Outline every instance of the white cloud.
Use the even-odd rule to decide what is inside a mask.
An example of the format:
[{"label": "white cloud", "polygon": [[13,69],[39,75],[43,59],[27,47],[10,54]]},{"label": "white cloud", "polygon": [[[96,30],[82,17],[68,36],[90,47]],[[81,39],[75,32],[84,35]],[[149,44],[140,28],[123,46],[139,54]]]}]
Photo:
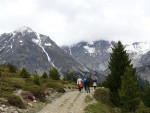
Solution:
[{"label": "white cloud", "polygon": [[29,26],[34,30],[50,36],[57,44],[61,45],[66,44],[70,44],[78,42],[83,40],[86,41],[91,41],[101,39],[112,40],[116,40],[114,41],[120,40],[126,43],[130,43],[136,41],[150,41],[150,31],[149,33],[150,25],[150,1],[146,0],[93,0],[95,1],[87,0],[0,0],[0,33],[12,31],[21,26]]}]

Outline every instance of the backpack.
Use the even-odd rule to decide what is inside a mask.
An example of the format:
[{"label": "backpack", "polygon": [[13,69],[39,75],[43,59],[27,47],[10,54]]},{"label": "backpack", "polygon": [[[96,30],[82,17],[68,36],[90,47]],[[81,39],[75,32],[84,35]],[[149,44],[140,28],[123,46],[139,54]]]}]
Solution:
[{"label": "backpack", "polygon": [[83,85],[86,85],[86,79],[83,79]]},{"label": "backpack", "polygon": [[91,82],[89,78],[86,79],[86,84],[89,85],[90,85],[90,81]]}]

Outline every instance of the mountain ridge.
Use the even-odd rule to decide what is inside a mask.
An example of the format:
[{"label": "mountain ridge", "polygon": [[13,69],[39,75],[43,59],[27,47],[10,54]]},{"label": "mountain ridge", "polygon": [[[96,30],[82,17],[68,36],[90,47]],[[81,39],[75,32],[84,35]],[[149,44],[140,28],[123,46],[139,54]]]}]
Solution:
[{"label": "mountain ridge", "polygon": [[[71,46],[62,46],[62,49],[66,52],[73,56],[73,57],[81,62],[88,67],[96,71],[103,73],[103,72],[107,74],[106,72],[110,72],[106,70],[108,70],[108,64],[110,56],[110,54],[112,51],[112,49],[111,48],[117,43],[113,41],[101,40],[96,40],[98,41],[88,42],[80,42]],[[150,81],[150,77],[147,75],[149,71],[146,71],[143,69],[139,69],[145,66],[146,68],[146,65],[150,64],[150,57],[149,59],[150,53],[150,43],[148,42],[135,42],[132,44],[127,44],[125,45],[125,49],[129,55],[129,57],[131,60],[131,62],[134,66],[135,67],[140,70],[142,70],[145,72],[141,72],[141,74],[138,70],[138,74],[139,72],[143,78],[149,81]],[[146,74],[143,74],[144,73]]]},{"label": "mountain ridge", "polygon": [[89,72],[88,68],[84,66],[71,56],[63,51],[55,42],[51,40],[49,36],[44,35],[37,33],[34,31],[29,27],[24,26],[22,27],[17,29],[10,33],[4,33],[0,35],[0,63],[3,64],[10,63],[14,64],[19,68],[26,67],[30,72],[34,73],[35,71],[39,73],[41,73],[46,70],[47,72],[49,69],[50,68],[55,67],[60,71],[62,72],[68,70],[85,72]]}]

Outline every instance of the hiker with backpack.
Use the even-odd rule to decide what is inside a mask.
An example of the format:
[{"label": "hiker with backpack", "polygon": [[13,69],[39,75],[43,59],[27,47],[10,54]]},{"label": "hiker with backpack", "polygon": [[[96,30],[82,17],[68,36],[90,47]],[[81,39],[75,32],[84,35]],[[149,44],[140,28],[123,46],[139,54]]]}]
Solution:
[{"label": "hiker with backpack", "polygon": [[86,88],[86,78],[84,78],[82,82],[84,87],[85,91],[87,91]]},{"label": "hiker with backpack", "polygon": [[87,93],[90,93],[90,78],[88,77],[85,82],[85,84],[84,82],[85,88]]},{"label": "hiker with backpack", "polygon": [[83,85],[82,80],[80,76],[78,76],[77,83],[77,85],[78,87],[80,93],[83,87]]}]

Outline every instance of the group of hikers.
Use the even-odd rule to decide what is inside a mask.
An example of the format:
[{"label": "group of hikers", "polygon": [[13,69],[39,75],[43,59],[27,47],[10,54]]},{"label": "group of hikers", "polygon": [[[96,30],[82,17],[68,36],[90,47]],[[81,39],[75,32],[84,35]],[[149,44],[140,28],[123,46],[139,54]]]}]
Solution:
[{"label": "group of hikers", "polygon": [[90,93],[90,87],[92,82],[93,82],[93,86],[95,91],[97,85],[96,80],[90,81],[92,80],[88,77],[87,77],[83,79],[82,80],[80,76],[79,75],[77,81],[77,85],[80,93],[83,88],[84,86],[84,88],[87,93]]}]

